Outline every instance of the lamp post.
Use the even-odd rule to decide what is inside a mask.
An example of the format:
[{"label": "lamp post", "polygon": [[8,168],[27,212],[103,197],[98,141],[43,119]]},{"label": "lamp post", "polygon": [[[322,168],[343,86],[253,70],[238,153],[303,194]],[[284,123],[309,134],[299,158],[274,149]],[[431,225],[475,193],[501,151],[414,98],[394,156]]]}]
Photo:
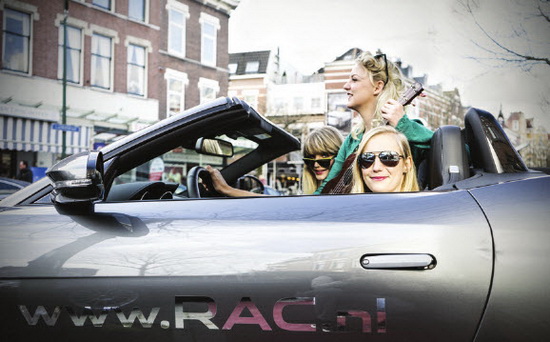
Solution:
[{"label": "lamp post", "polygon": [[[69,0],[65,0],[64,3],[63,33],[63,65],[62,88],[62,125],[66,125],[66,97],[67,69],[67,22],[68,16]],[[66,156],[66,131],[62,129],[62,151],[61,155],[63,160]]]}]

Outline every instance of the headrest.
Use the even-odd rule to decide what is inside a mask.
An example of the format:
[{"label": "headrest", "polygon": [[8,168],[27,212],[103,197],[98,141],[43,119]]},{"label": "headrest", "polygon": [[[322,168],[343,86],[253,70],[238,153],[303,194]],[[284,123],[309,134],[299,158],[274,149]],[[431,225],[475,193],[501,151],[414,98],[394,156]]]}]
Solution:
[{"label": "headrest", "polygon": [[469,168],[468,159],[465,146],[465,142],[461,130],[458,126],[440,126],[434,133],[431,143],[430,157],[429,158],[430,166],[429,189],[433,189],[440,186],[457,182],[469,177]]}]

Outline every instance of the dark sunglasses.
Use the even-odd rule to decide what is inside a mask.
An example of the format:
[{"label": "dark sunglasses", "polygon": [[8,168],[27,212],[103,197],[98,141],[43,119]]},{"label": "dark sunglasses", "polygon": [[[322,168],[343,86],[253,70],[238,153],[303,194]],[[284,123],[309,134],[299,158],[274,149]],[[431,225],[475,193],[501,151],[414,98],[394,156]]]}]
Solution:
[{"label": "dark sunglasses", "polygon": [[388,65],[387,61],[386,54],[379,54],[374,56],[375,59],[382,58],[383,58],[385,67],[386,79],[385,84],[387,84],[389,80]]},{"label": "dark sunglasses", "polygon": [[312,169],[314,168],[315,163],[319,164],[322,168],[326,168],[326,169],[330,168],[332,159],[334,159],[334,155],[330,157],[316,159],[310,158],[303,158],[305,165]]},{"label": "dark sunglasses", "polygon": [[373,165],[375,161],[376,157],[378,157],[381,163],[388,167],[394,167],[398,165],[400,161],[400,159],[405,157],[394,151],[382,151],[377,154],[373,152],[368,152],[360,154],[358,158],[358,163],[361,168],[367,169]]}]

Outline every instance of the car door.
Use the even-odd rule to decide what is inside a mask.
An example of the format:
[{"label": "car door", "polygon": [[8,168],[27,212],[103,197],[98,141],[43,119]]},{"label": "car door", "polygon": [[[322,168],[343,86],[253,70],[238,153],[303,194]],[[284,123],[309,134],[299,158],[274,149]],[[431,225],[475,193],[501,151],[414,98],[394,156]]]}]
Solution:
[{"label": "car door", "polygon": [[[431,340],[467,341],[473,339],[484,309],[490,287],[492,267],[492,241],[487,221],[467,190],[436,193],[331,195],[324,196],[235,198],[97,203],[93,215],[81,216],[58,215],[52,207],[44,207],[37,218],[50,229],[41,227],[39,235],[30,210],[23,215],[14,210],[9,220],[20,228],[9,233],[19,244],[2,245],[3,252],[18,256],[3,262],[2,300],[8,304],[2,316],[11,333],[30,338],[44,335],[94,340],[100,338],[220,341],[319,340],[327,341],[392,340],[422,341]],[[28,253],[14,251],[23,247]]]},{"label": "car door", "polygon": [[477,338],[478,341],[495,341],[504,340],[527,341],[544,341],[550,333],[550,320],[546,314],[550,301],[550,295],[546,289],[550,280],[550,251],[548,245],[550,213],[548,209],[550,202],[550,177],[540,175],[535,178],[509,182],[471,190],[490,222],[494,238],[495,262],[492,290]]}]

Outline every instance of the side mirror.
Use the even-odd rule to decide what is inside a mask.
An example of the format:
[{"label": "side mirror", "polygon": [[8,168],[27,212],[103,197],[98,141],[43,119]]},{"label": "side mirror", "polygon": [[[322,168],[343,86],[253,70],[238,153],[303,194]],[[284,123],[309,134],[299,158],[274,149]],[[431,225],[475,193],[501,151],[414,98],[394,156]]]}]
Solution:
[{"label": "side mirror", "polygon": [[195,147],[195,151],[199,153],[216,156],[225,157],[232,157],[234,154],[233,145],[229,142],[224,140],[218,139],[199,138],[196,143]]},{"label": "side mirror", "polygon": [[103,177],[104,173],[103,166],[103,153],[96,151],[80,153],[69,157],[56,164],[46,171],[47,176],[54,182],[54,189],[51,194],[52,201],[56,207],[57,210],[65,214],[84,214],[93,212],[93,204],[95,201],[102,200],[104,196],[104,190]]}]

